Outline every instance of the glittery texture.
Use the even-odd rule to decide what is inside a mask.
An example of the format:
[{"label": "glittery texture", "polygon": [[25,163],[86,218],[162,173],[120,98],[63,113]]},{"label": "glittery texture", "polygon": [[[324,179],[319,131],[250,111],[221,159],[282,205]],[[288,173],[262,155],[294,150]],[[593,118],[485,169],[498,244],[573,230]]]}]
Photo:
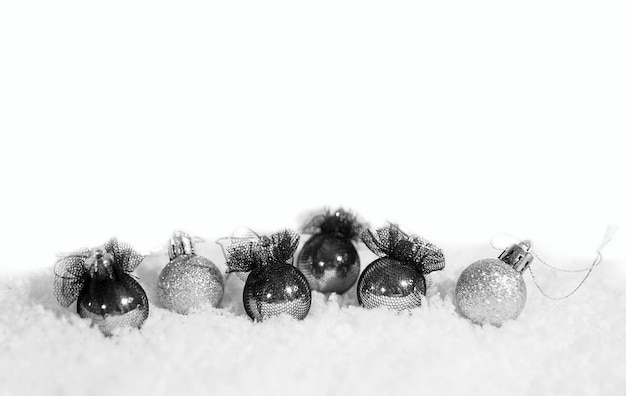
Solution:
[{"label": "glittery texture", "polygon": [[418,272],[414,266],[385,257],[376,260],[365,269],[359,280],[357,287],[357,294],[359,303],[366,308],[374,308],[380,306],[384,306],[398,311],[415,308],[421,305],[421,295],[424,295],[426,291],[426,282],[424,276]]},{"label": "glittery texture", "polygon": [[180,314],[187,314],[190,310],[199,308],[205,305],[216,307],[220,302],[224,293],[224,280],[219,270],[214,264],[204,257],[195,255],[183,255],[177,257],[166,265],[161,272],[157,286],[157,293],[163,306]]},{"label": "glittery texture", "polygon": [[499,259],[491,258],[477,261],[464,270],[457,281],[456,290],[456,304],[463,315],[475,323],[480,324],[491,324],[499,327],[504,321],[517,318],[523,309],[526,299],[526,285],[520,273]]},{"label": "glittery texture", "polygon": [[339,238],[333,235],[325,234],[317,234],[310,238],[304,245],[298,257],[297,265],[308,281],[312,289],[325,293],[335,292],[340,294],[345,292],[353,286],[358,278],[360,270],[360,261],[357,252],[350,239]]},{"label": "glittery texture", "polygon": [[64,256],[58,260],[55,266],[54,294],[61,305],[68,306],[77,301],[77,313],[82,317],[91,318],[104,334],[110,335],[115,328],[128,326],[140,328],[150,312],[147,296],[141,286],[129,274],[143,261],[143,256],[136,252],[127,244],[121,243],[113,238],[97,249],[83,249]]}]

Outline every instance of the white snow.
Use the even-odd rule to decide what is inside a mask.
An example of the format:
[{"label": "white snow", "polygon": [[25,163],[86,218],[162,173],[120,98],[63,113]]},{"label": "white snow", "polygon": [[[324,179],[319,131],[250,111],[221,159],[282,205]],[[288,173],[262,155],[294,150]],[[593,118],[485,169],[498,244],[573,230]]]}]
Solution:
[{"label": "white snow", "polygon": [[[576,295],[557,303],[543,297],[525,274],[529,294],[526,306],[519,319],[505,323],[501,328],[474,325],[459,315],[452,300],[455,280],[466,265],[479,258],[499,254],[488,246],[442,246],[447,257],[447,268],[432,277],[433,283],[424,305],[411,313],[397,314],[384,309],[366,310],[357,306],[353,288],[346,296],[314,294],[311,311],[303,322],[281,317],[255,324],[244,314],[241,303],[242,280],[230,275],[222,307],[182,316],[160,308],[155,291],[157,275],[166,262],[165,254],[149,255],[136,272],[151,301],[150,315],[141,330],[127,330],[109,339],[76,315],[74,305],[67,310],[59,306],[52,295],[52,269],[0,280],[0,395],[173,395],[287,394],[300,395],[347,394],[553,394],[624,394],[626,390],[626,343],[623,336],[626,323],[625,274],[616,261],[605,260]],[[543,286],[554,293],[574,286],[580,275],[554,274],[538,263],[533,264]],[[219,248],[202,243],[197,250],[224,268]],[[569,268],[585,266],[594,257],[590,256],[570,261]],[[369,263],[374,256],[360,248],[363,265]]]},{"label": "white snow", "polygon": [[[534,240],[536,251],[551,264],[574,268],[589,265],[606,222],[624,226],[626,67],[626,2],[503,1],[295,1],[103,2],[34,0],[0,2],[0,395],[206,395],[335,394],[626,395],[626,235],[624,230],[606,251],[605,260],[575,296],[557,303],[542,297],[526,273],[529,296],[521,317],[499,328],[475,326],[458,315],[452,299],[456,277],[474,260],[499,254],[487,245],[499,231]],[[114,235],[143,252],[178,229],[210,239],[224,236],[240,225],[263,231],[298,226],[294,217],[324,205],[348,207],[375,225],[389,219],[439,245],[447,255],[447,269],[435,275],[424,306],[409,315],[359,309],[353,293],[345,297],[315,295],[309,317],[299,322],[284,318],[254,324],[241,312],[241,279],[230,276],[222,308],[183,316],[161,309],[155,298],[156,279],[166,256],[148,258],[136,273],[151,299],[151,313],[143,328],[106,339],[71,309],[60,308],[52,294],[54,254],[101,243]],[[535,263],[541,285],[556,295],[572,289],[582,274],[556,274]],[[223,268],[223,260],[216,246],[203,244],[204,254]]]}]

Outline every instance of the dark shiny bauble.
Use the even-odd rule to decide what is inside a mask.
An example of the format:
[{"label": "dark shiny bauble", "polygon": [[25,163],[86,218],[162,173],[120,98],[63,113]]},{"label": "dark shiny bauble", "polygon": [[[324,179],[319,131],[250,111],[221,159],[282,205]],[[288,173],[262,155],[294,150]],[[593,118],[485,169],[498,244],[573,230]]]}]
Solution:
[{"label": "dark shiny bauble", "polygon": [[344,293],[352,287],[357,280],[360,270],[360,263],[358,254],[350,239],[340,238],[331,234],[318,234],[310,238],[304,245],[298,257],[297,265],[308,281],[312,289],[325,293]]},{"label": "dark shiny bauble", "polygon": [[306,279],[300,271],[290,264],[278,264],[276,265],[265,265],[251,271],[248,276],[243,291],[244,308],[249,317],[255,320],[261,321],[275,315],[287,314],[297,319],[305,318],[310,308],[311,302],[311,290]]},{"label": "dark shiny bauble", "polygon": [[118,327],[133,327],[140,328],[150,312],[147,296],[141,286],[129,274],[121,273],[111,279],[90,279],[79,295],[77,303],[77,313],[84,318],[91,318],[104,334],[109,335]]},{"label": "dark shiny bauble", "polygon": [[421,304],[421,296],[426,294],[426,282],[424,276],[418,272],[414,266],[397,261],[387,257],[383,257],[376,260],[366,267],[359,279],[357,287],[357,295],[359,304],[367,308],[373,308],[381,306],[385,306],[391,309],[399,311],[419,307]]}]

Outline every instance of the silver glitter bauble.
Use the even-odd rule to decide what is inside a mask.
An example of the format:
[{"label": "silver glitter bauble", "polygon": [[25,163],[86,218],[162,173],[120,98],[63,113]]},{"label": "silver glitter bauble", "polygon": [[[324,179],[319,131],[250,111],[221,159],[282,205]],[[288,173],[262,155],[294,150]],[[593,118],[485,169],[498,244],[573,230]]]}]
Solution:
[{"label": "silver glitter bauble", "polygon": [[190,310],[200,308],[207,305],[215,307],[220,303],[224,293],[224,279],[218,268],[206,258],[195,254],[190,238],[187,234],[177,233],[171,241],[170,250],[171,261],[164,267],[159,277],[157,288],[157,293],[162,305],[166,308],[181,314],[187,314]]},{"label": "silver glitter bauble", "polygon": [[282,314],[287,314],[297,319],[304,319],[307,315],[311,305],[311,290],[307,281],[301,272],[291,265],[287,264],[275,264],[261,267],[251,271],[246,281],[243,292],[243,301],[245,310],[249,317],[255,320],[261,321],[270,317]]},{"label": "silver glitter bauble", "polygon": [[533,259],[530,253],[530,242],[525,241],[521,244],[514,245],[502,253],[499,259],[493,258],[482,259],[468,266],[461,274],[457,282],[455,294],[457,306],[462,314],[473,322],[479,324],[489,324],[500,327],[505,321],[517,318],[523,310],[526,300],[526,286],[521,274]]},{"label": "silver glitter bauble", "polygon": [[500,326],[504,321],[517,318],[522,311],[526,300],[526,286],[521,274],[511,267],[498,259],[490,258],[477,261],[464,270],[457,281],[456,290],[456,296],[457,306],[464,316],[478,324],[489,324]]},{"label": "silver glitter bauble", "polygon": [[142,287],[130,274],[143,260],[143,256],[136,252],[128,244],[120,243],[113,238],[99,248],[83,250],[63,256],[55,265],[55,275],[54,292],[57,299],[62,306],[68,306],[77,301],[76,311],[81,317],[92,319],[92,323],[97,326],[106,335],[111,335],[117,327],[133,327],[140,328],[149,314],[149,306],[147,297]]}]

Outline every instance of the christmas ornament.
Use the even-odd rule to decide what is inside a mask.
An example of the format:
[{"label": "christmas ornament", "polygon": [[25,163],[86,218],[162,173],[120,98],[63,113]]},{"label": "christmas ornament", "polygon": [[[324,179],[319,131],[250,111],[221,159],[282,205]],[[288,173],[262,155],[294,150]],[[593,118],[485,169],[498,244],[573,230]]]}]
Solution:
[{"label": "christmas ornament", "polygon": [[[501,253],[498,259],[491,258],[480,260],[472,264],[462,272],[457,282],[455,294],[457,306],[462,314],[473,322],[479,324],[489,324],[500,327],[505,321],[517,318],[523,310],[526,300],[526,286],[522,276],[527,269],[539,291],[546,297],[553,300],[560,300],[570,297],[585,283],[592,271],[602,262],[602,250],[612,239],[618,229],[609,225],[606,230],[602,241],[596,251],[597,255],[590,267],[579,269],[561,269],[548,264],[539,258],[532,250],[532,243],[527,240],[513,244]],[[580,272],[587,272],[583,278],[572,291],[564,295],[557,297],[550,295],[540,286],[535,277],[531,264],[534,259],[555,271],[571,273]]]},{"label": "christmas ornament", "polygon": [[287,314],[297,319],[303,319],[308,313],[311,303],[311,291],[308,283],[303,274],[290,263],[297,248],[300,236],[289,229],[266,236],[257,236],[246,238],[230,238],[234,242],[226,248],[226,263],[228,267],[227,272],[249,272],[243,291],[243,305],[248,316],[254,320],[261,321],[269,317],[281,314]]},{"label": "christmas ornament", "polygon": [[366,308],[372,308],[383,306],[400,311],[406,309],[411,309],[421,305],[421,295],[425,295],[427,286],[424,275],[444,268],[445,260],[441,249],[417,236],[410,236],[400,230],[398,226],[393,223],[386,227],[377,230],[375,235],[369,230],[365,230],[361,237],[363,241],[370,250],[380,257],[366,267],[359,279],[357,287],[357,295],[359,303]]},{"label": "christmas ornament", "polygon": [[198,308],[206,304],[216,307],[220,302],[224,293],[224,280],[218,268],[210,261],[204,257],[196,255],[191,236],[177,231],[170,241],[169,252],[170,261],[163,269],[158,279],[157,290],[159,298],[164,307],[181,314],[186,314],[192,309]]},{"label": "christmas ornament", "polygon": [[358,254],[352,242],[359,237],[362,227],[354,215],[346,211],[340,209],[334,212],[327,211],[312,218],[303,228],[303,233],[313,234],[311,238],[307,240],[299,254],[297,262],[297,266],[307,279],[312,289],[325,293],[345,293],[356,281],[360,271],[360,263]]},{"label": "christmas ornament", "polygon": [[523,272],[529,267],[533,260],[531,252],[531,242],[527,240],[518,244],[514,244],[500,254],[499,258],[486,258],[473,263],[462,272],[457,282],[455,295],[457,306],[463,315],[472,321],[479,324],[488,324],[500,326],[504,321],[517,318],[525,305],[527,292],[525,283],[522,277]]},{"label": "christmas ornament", "polygon": [[93,323],[106,335],[111,335],[114,330],[119,327],[133,327],[140,328],[150,312],[147,297],[140,284],[129,274],[143,261],[143,256],[136,252],[128,244],[120,243],[113,237],[101,247],[93,249],[84,249],[61,257],[55,265],[54,294],[60,304],[67,307],[77,300],[77,313],[84,318],[91,318]]}]

